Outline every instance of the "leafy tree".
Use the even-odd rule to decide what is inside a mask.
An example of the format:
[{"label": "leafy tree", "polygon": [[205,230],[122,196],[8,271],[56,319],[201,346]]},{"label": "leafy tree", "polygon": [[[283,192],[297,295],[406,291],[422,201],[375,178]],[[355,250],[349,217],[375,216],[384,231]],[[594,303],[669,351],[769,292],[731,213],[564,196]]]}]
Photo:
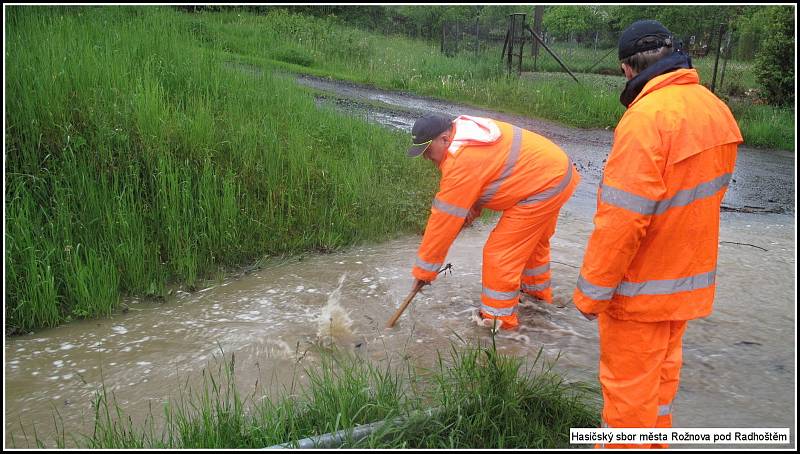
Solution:
[{"label": "leafy tree", "polygon": [[774,6],[768,8],[765,36],[759,53],[756,60],[755,76],[757,80],[762,87],[769,103],[777,105],[794,105],[794,60],[795,43],[794,36],[795,30],[793,6]]},{"label": "leafy tree", "polygon": [[565,39],[575,36],[581,42],[587,35],[592,34],[600,28],[600,22],[598,19],[597,10],[592,7],[586,6],[557,6],[546,8],[545,10],[542,22],[548,33],[559,39]]},{"label": "leafy tree", "polygon": [[436,38],[441,35],[442,26],[445,21],[465,21],[474,20],[480,13],[482,6],[402,6],[398,7],[391,7],[392,11],[398,16],[408,18],[414,24],[416,24],[420,31],[420,35],[430,39]]},{"label": "leafy tree", "polygon": [[759,6],[749,6],[742,9],[742,14],[733,22],[734,58],[742,60],[752,60],[756,55],[759,49],[769,22],[769,15],[770,11],[769,7]]},{"label": "leafy tree", "polygon": [[614,6],[611,25],[619,34],[632,23],[638,20],[649,19],[657,20],[688,44],[688,38],[693,35],[708,38],[712,37],[718,30],[720,24],[727,24],[735,17],[740,14],[741,6],[644,6],[627,5],[623,6]]}]

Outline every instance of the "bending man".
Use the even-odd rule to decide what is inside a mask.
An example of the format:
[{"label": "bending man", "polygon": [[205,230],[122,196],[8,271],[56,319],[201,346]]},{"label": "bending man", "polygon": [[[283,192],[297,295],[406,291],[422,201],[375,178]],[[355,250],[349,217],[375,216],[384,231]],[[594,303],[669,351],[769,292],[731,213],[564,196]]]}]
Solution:
[{"label": "bending man", "polygon": [[439,188],[432,205],[431,212],[412,272],[415,286],[432,283],[444,261],[450,246],[462,228],[480,215],[483,208],[504,212],[484,247],[480,314],[485,319],[497,319],[501,329],[516,329],[519,324],[516,311],[520,296],[520,290],[537,299],[552,303],[552,292],[550,284],[550,254],[549,241],[555,230],[560,209],[572,194],[581,179],[570,159],[557,145],[537,134],[500,121],[463,115],[454,119],[436,115],[420,118],[412,127],[413,145],[408,152],[409,156],[424,156],[438,167],[442,175]]}]

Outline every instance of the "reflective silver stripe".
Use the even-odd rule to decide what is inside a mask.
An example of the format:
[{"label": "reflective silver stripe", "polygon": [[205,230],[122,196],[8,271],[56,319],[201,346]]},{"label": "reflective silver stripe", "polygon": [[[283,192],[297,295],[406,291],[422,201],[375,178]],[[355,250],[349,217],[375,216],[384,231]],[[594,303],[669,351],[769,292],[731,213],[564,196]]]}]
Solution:
[{"label": "reflective silver stripe", "polygon": [[616,291],[618,294],[631,297],[644,294],[653,295],[663,295],[706,288],[714,284],[715,280],[715,270],[709,272],[683,278],[666,280],[653,280],[637,283],[622,281]]},{"label": "reflective silver stripe", "polygon": [[443,263],[438,263],[436,264],[427,262],[418,257],[417,257],[415,265],[418,267],[423,269],[427,271],[436,271],[438,272],[442,264]]},{"label": "reflective silver stripe", "polygon": [[515,126],[514,127],[514,135],[510,153],[506,161],[503,169],[499,178],[491,183],[479,199],[479,205],[485,205],[495,194],[503,181],[510,176],[518,159],[521,143],[521,129]]},{"label": "reflective silver stripe", "polygon": [[656,206],[658,202],[615,188],[601,184],[601,189],[602,193],[601,200],[605,203],[631,211],[646,215],[651,215],[655,213]]},{"label": "reflective silver stripe", "polygon": [[546,282],[539,284],[531,285],[523,283],[522,283],[521,287],[523,290],[532,291],[541,291],[545,290],[551,286],[551,280],[548,279]]},{"label": "reflective silver stripe", "polygon": [[609,300],[612,298],[616,288],[595,285],[590,283],[580,274],[578,279],[577,286],[580,291],[585,295],[594,300]]},{"label": "reflective silver stripe", "polygon": [[465,219],[470,209],[465,209],[448,203],[441,200],[437,198],[435,198],[432,204],[432,206],[442,211],[457,217]]},{"label": "reflective silver stripe", "polygon": [[708,182],[703,183],[693,188],[679,191],[673,197],[659,201],[650,199],[613,187],[601,183],[602,195],[602,201],[609,204],[645,215],[661,214],[670,208],[685,206],[697,200],[712,196],[727,185],[731,179],[732,173],[726,173]]},{"label": "reflective silver stripe", "polygon": [[517,307],[516,305],[512,307],[506,308],[496,308],[483,304],[481,305],[481,310],[493,316],[504,316],[513,315],[516,311]]},{"label": "reflective silver stripe", "polygon": [[535,194],[519,202],[518,205],[529,205],[549,199],[556,195],[561,193],[571,181],[573,173],[573,164],[570,158],[568,156],[567,171],[561,181],[557,186]]},{"label": "reflective silver stripe", "polygon": [[526,276],[534,276],[545,273],[546,272],[550,270],[550,263],[545,264],[538,267],[532,268],[528,268],[523,270],[523,275]]},{"label": "reflective silver stripe", "polygon": [[610,300],[615,293],[624,296],[632,297],[640,295],[664,295],[696,290],[709,287],[715,283],[715,276],[716,270],[683,278],[664,280],[653,280],[641,282],[634,282],[622,281],[617,288],[600,286],[589,283],[581,274],[578,279],[577,287],[584,294],[590,298],[596,300]]},{"label": "reflective silver stripe", "polygon": [[670,402],[669,404],[659,405],[658,408],[658,416],[666,416],[671,414],[672,412],[672,403]]},{"label": "reflective silver stripe", "polygon": [[512,300],[518,298],[519,294],[518,290],[510,292],[502,292],[483,287],[483,294],[490,298],[497,300]]}]

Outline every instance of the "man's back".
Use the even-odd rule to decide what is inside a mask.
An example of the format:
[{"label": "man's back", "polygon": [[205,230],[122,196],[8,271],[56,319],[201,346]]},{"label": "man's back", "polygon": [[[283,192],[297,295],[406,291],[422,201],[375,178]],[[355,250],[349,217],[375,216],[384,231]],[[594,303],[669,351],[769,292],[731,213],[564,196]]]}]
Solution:
[{"label": "man's back", "polygon": [[[442,164],[442,187],[457,186],[466,179],[481,187],[480,196],[481,205],[488,209],[499,210],[508,209],[527,197],[558,185],[570,170],[568,156],[555,144],[542,136],[507,123],[491,120],[499,127],[502,134],[500,139],[490,144],[467,144],[461,147]],[[458,121],[455,130],[458,131]],[[515,133],[520,136],[515,139]]]},{"label": "man's back", "polygon": [[[685,320],[709,315],[714,296],[719,225],[719,207],[734,169],[737,145],[742,141],[738,128],[727,106],[698,83],[696,70],[677,70],[651,80],[631,105],[616,129],[614,145],[604,173],[597,216],[605,222],[629,223],[642,231],[640,243],[623,246],[636,248],[630,264],[619,264],[625,271],[608,314],[618,319],[644,321]],[[600,250],[621,247],[615,235],[596,235],[591,240]],[[590,276],[593,261],[604,259],[598,256],[587,258]],[[600,284],[604,279],[601,273],[593,278]]]}]

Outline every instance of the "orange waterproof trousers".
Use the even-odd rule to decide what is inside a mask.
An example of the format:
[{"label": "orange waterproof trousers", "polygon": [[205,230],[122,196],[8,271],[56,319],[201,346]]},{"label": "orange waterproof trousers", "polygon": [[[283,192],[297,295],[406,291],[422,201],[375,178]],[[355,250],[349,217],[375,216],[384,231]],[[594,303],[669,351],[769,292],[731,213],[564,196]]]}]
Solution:
[{"label": "orange waterproof trousers", "polygon": [[577,170],[570,166],[571,175],[568,182],[561,192],[542,202],[530,205],[516,205],[504,212],[488,239],[483,251],[482,292],[481,316],[490,319],[495,318],[502,322],[501,328],[512,329],[519,325],[516,309],[519,302],[519,290],[552,304],[552,293],[550,275],[550,239],[555,231],[560,210],[571,196],[580,180]]},{"label": "orange waterproof trousers", "polygon": [[[616,319],[602,312],[598,318],[600,349],[599,379],[602,389],[604,403],[602,413],[603,428],[672,428],[672,403],[678,389],[682,358],[682,337],[686,328],[686,321],[641,322]],[[668,448],[667,444],[608,444],[595,446],[607,448]]]}]

